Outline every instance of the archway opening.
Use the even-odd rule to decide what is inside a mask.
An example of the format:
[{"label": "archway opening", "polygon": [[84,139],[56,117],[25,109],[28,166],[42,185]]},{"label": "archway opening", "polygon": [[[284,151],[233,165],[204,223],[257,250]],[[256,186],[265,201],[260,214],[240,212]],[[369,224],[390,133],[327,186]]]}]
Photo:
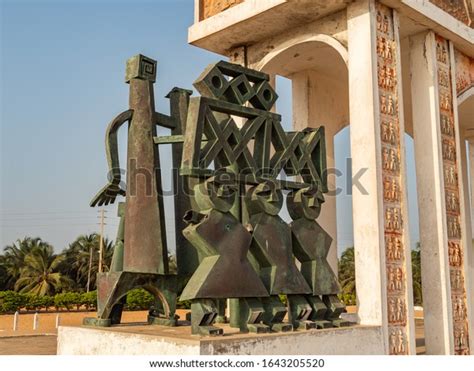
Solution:
[{"label": "archway opening", "polygon": [[[276,91],[280,96],[276,111],[281,114],[285,129],[301,130],[307,127],[325,126],[326,148],[329,192],[325,196],[325,204],[318,220],[319,224],[330,234],[333,240],[328,258],[330,264],[337,275],[338,269],[338,260],[344,263],[340,277],[345,304],[355,305],[355,273],[352,216],[352,191],[350,135],[347,127],[349,123],[349,89],[347,62],[347,51],[338,41],[326,35],[317,35],[295,45],[278,47],[265,57],[257,67],[275,78]],[[291,129],[286,123],[292,122]],[[287,103],[291,100],[291,109]]]}]

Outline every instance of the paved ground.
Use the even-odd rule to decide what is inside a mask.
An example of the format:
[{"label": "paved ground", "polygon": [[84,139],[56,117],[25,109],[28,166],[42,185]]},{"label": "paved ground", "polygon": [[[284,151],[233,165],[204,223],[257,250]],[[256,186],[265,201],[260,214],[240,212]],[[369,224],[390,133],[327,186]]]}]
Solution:
[{"label": "paved ground", "polygon": [[33,336],[28,336],[8,337],[0,338],[0,355],[56,355],[56,335],[35,335]]},{"label": "paved ground", "polygon": [[[13,322],[13,316],[4,315],[0,317],[0,355],[52,355],[56,354],[56,331],[55,327],[56,313],[40,313],[39,330],[32,331],[33,315],[27,314],[20,315],[19,328],[18,332],[14,332],[10,329]],[[78,325],[82,323],[82,318],[95,315],[95,312],[64,312],[60,313],[61,325]],[[425,354],[423,320],[417,317],[416,322],[416,334],[417,354]],[[123,321],[131,323],[136,322],[144,322],[146,319],[147,311],[138,311],[136,312],[124,312]],[[184,312],[180,311],[178,313],[184,320]]]}]

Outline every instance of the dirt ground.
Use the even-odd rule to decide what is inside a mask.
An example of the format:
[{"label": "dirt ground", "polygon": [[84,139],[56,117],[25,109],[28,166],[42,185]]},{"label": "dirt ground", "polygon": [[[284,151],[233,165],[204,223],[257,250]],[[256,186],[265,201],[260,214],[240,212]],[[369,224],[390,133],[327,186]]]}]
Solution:
[{"label": "dirt ground", "polygon": [[[40,312],[38,316],[39,318],[37,330],[33,330],[33,326],[34,314],[19,314],[18,329],[17,331],[13,331],[13,315],[0,315],[0,339],[3,337],[32,335],[55,335],[57,332],[56,325],[56,318],[59,314],[60,325],[69,326],[77,326],[82,324],[83,317],[96,317],[96,312],[87,312],[68,312],[52,313]],[[131,311],[123,313],[122,320],[124,322],[146,322],[147,318],[147,311]]]},{"label": "dirt ground", "polygon": [[[20,314],[17,331],[12,331],[13,321],[13,315],[0,315],[0,355],[52,355],[56,354],[56,338],[57,330],[55,326],[57,313],[40,313],[38,329],[33,331],[33,314]],[[76,326],[81,324],[84,317],[91,317],[95,316],[95,312],[59,312],[60,325],[71,326]],[[416,313],[416,332],[417,354],[424,354],[425,350],[424,343],[424,334],[423,321],[419,313]],[[147,315],[147,311],[135,311],[131,312],[124,312],[122,319],[124,323],[142,323],[146,321]],[[186,311],[178,310],[177,314],[184,320]],[[348,311],[353,313],[356,309],[349,307]]]}]

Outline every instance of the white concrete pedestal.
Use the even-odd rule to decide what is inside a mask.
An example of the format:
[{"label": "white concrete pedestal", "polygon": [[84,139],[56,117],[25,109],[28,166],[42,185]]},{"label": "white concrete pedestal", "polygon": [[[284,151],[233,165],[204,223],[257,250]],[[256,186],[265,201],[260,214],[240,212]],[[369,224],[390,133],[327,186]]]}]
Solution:
[{"label": "white concrete pedestal", "polygon": [[384,344],[381,326],[354,326],[350,327],[285,333],[259,334],[239,334],[227,326],[223,326],[226,335],[219,337],[209,337],[201,338],[190,335],[190,326],[184,326],[171,328],[150,326],[129,326],[125,325],[108,328],[76,327],[60,326],[58,330],[58,340],[57,355],[64,355],[240,355],[348,355],[371,354],[384,354]]}]

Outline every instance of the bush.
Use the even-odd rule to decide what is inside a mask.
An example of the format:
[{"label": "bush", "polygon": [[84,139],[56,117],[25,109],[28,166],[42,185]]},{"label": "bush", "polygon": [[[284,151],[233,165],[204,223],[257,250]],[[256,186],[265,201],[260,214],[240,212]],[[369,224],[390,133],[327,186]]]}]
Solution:
[{"label": "bush", "polygon": [[93,291],[86,293],[82,293],[80,296],[80,303],[85,306],[86,310],[92,309],[90,308],[95,309],[97,305],[97,291]]},{"label": "bush", "polygon": [[42,307],[45,308],[46,311],[48,311],[49,307],[55,306],[54,305],[54,297],[50,296],[44,296],[40,298],[42,303]]},{"label": "bush", "polygon": [[346,306],[351,306],[356,305],[356,296],[353,294],[340,294],[339,296],[340,300],[342,300]]},{"label": "bush", "polygon": [[11,313],[21,309],[32,310],[36,311],[44,308],[47,312],[50,307],[55,306],[57,310],[64,308],[70,311],[74,306],[79,310],[81,306],[85,306],[85,309],[96,308],[97,292],[93,291],[88,293],[64,292],[53,296],[39,296],[31,294],[25,294],[13,291],[0,291],[0,313]]},{"label": "bush", "polygon": [[190,309],[191,307],[191,301],[189,300],[185,300],[183,301],[178,301],[177,304],[177,308],[180,309]]},{"label": "bush", "polygon": [[76,305],[77,309],[79,309],[81,301],[81,295],[80,293],[72,292],[63,292],[65,293],[60,293],[55,295],[54,300],[54,304],[58,310],[60,307],[66,308],[67,311],[70,311],[72,306]]},{"label": "bush", "polygon": [[135,289],[130,291],[127,295],[126,303],[128,310],[142,310],[149,309],[154,303],[154,297],[147,291],[143,289]]},{"label": "bush", "polygon": [[2,291],[0,294],[0,311],[4,313],[9,312],[14,312],[27,305],[27,296],[13,291]]},{"label": "bush", "polygon": [[45,306],[46,301],[41,297],[36,295],[30,294],[24,294],[25,299],[26,298],[25,302],[25,306],[24,304],[26,310],[38,310]]}]

